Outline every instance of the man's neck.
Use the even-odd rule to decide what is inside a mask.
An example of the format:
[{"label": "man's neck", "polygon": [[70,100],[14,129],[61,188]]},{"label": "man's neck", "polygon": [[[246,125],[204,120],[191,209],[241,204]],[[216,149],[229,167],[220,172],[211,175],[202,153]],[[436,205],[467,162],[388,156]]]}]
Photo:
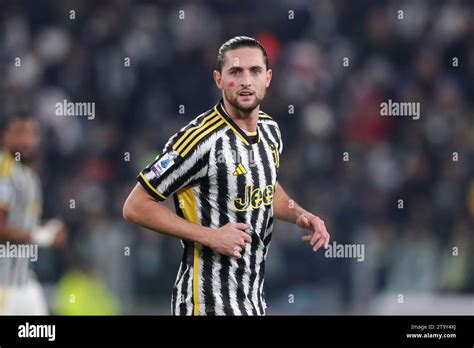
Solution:
[{"label": "man's neck", "polygon": [[258,114],[259,116],[260,105],[251,111],[247,113],[241,111],[232,106],[225,98],[223,98],[224,106],[225,110],[235,123],[243,130],[252,133],[257,132]]}]

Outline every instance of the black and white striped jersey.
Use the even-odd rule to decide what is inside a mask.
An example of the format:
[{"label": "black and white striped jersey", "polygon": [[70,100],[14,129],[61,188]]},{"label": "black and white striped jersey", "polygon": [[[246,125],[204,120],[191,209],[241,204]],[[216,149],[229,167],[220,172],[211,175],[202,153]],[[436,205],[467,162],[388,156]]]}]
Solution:
[{"label": "black and white striped jersey", "polygon": [[[6,149],[0,150],[0,209],[8,211],[7,225],[13,227],[17,228],[29,233],[39,226],[42,209],[42,199],[41,186],[39,178],[33,169],[20,161],[16,160],[12,153]],[[21,286],[35,279],[31,266],[31,262],[30,258],[24,257],[10,257],[0,256],[0,301],[2,297],[2,287]],[[7,248],[10,246],[19,250],[26,250],[27,245],[21,245],[7,242],[1,246]],[[0,314],[2,310],[0,303]]]},{"label": "black and white striped jersey", "polygon": [[221,100],[216,106],[198,117],[170,138],[160,155],[139,174],[138,180],[153,197],[161,201],[173,194],[177,213],[188,221],[216,229],[228,223],[246,223],[252,226],[247,230],[253,241],[243,250],[241,260],[226,256],[196,242],[182,240],[184,252],[172,294],[172,314],[177,315],[264,315],[266,308],[263,289],[266,257],[271,238],[273,225],[273,200],[282,146],[281,135],[277,123],[267,114],[260,112],[257,132],[253,134],[243,131],[227,114]]}]

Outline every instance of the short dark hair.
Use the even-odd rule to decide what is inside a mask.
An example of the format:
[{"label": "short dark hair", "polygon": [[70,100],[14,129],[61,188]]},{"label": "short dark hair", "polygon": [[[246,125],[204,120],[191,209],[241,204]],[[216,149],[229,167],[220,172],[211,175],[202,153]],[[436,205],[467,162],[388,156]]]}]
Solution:
[{"label": "short dark hair", "polygon": [[225,42],[219,49],[218,54],[217,65],[217,69],[220,73],[224,64],[225,57],[225,53],[231,50],[234,50],[243,47],[247,47],[256,48],[260,49],[263,55],[265,64],[267,69],[269,68],[269,59],[266,51],[262,44],[257,40],[253,38],[245,36],[237,36]]}]

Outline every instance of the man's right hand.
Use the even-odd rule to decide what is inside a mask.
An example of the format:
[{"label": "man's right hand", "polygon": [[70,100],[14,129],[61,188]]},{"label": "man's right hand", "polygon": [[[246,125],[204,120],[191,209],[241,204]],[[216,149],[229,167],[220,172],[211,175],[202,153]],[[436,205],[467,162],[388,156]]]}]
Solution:
[{"label": "man's right hand", "polygon": [[215,230],[209,235],[207,246],[222,254],[240,259],[242,257],[241,253],[246,244],[252,242],[252,238],[244,231],[252,226],[251,225],[240,223],[229,223]]}]

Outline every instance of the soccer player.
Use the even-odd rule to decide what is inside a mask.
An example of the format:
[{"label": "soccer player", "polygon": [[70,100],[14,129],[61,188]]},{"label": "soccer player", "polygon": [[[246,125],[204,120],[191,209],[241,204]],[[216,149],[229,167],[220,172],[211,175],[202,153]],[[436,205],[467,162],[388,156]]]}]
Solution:
[{"label": "soccer player", "polygon": [[[34,164],[38,149],[40,139],[38,122],[32,116],[20,114],[9,117],[1,124],[0,135],[1,144],[0,153],[0,246],[3,250],[0,260],[0,314],[15,315],[45,315],[49,313],[43,292],[31,268],[31,262],[35,262],[37,258],[37,248],[53,246],[58,247],[64,245],[66,237],[64,224],[59,220],[53,219],[40,226],[40,220],[42,205],[40,182],[34,168]],[[24,251],[20,256],[19,250]]]},{"label": "soccer player", "polygon": [[[181,238],[184,252],[172,294],[172,314],[177,315],[265,315],[266,305],[263,289],[266,257],[272,234],[274,218],[293,223],[311,232],[303,238],[316,251],[323,245],[327,247],[330,237],[321,219],[305,210],[291,200],[277,180],[281,154],[283,148],[279,126],[272,117],[260,110],[260,105],[270,84],[272,73],[265,48],[254,38],[238,36],[224,43],[219,49],[217,67],[213,74],[216,85],[222,92],[223,98],[212,108],[199,116],[169,139],[160,155],[139,174],[137,183],[124,204],[123,213],[125,219],[148,229]],[[173,195],[177,214],[158,203]]]}]

